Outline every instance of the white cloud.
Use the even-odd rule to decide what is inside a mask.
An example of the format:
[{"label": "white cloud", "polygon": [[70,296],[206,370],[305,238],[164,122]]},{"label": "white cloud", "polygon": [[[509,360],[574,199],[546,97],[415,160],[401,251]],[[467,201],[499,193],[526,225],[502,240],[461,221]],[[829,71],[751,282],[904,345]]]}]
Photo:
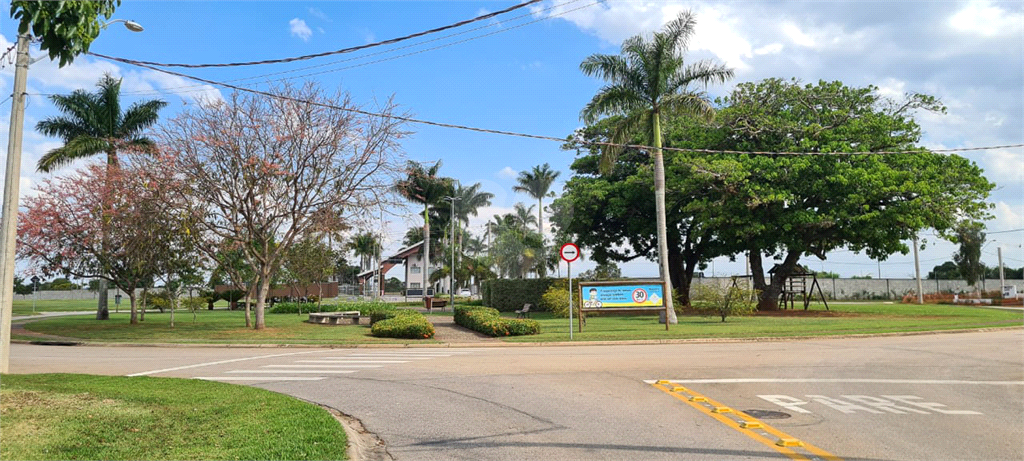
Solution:
[{"label": "white cloud", "polygon": [[898,100],[904,97],[906,90],[906,82],[892,78],[888,78],[883,82],[878,85],[878,94],[882,96]]},{"label": "white cloud", "polygon": [[309,26],[308,26],[304,20],[297,18],[293,18],[289,23],[291,35],[299,38],[305,41],[309,40],[313,33]]},{"label": "white cloud", "polygon": [[1016,208],[1000,200],[995,206],[993,213],[995,219],[987,224],[986,228],[995,231],[1017,229],[1024,228],[1024,214],[1019,205]]},{"label": "white cloud", "polygon": [[784,45],[780,43],[772,43],[753,50],[754,55],[778,54],[784,49]]},{"label": "white cloud", "polygon": [[1011,13],[997,6],[992,5],[989,1],[982,0],[969,2],[965,7],[949,17],[949,26],[956,30],[986,37],[991,37],[999,35],[1019,35],[1024,28],[1024,14],[1019,13]]},{"label": "white cloud", "polygon": [[814,48],[817,44],[815,40],[810,36],[802,31],[796,24],[789,22],[782,25],[782,31],[790,40],[793,43],[800,46]]},{"label": "white cloud", "polygon": [[518,171],[508,166],[502,169],[496,174],[499,178],[513,180],[518,177]]},{"label": "white cloud", "polygon": [[308,7],[307,10],[311,15],[322,21],[328,22],[332,22],[329,16],[326,15],[322,10],[312,7]]}]

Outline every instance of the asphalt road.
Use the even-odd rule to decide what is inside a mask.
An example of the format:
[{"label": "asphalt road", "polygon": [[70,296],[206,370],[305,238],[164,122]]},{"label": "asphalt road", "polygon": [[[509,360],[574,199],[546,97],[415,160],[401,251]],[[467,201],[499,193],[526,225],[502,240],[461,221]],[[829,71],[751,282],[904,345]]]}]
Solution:
[{"label": "asphalt road", "polygon": [[302,349],[12,346],[12,369],[16,373],[69,372],[199,378],[253,385],[328,405],[355,417],[387,444],[388,452],[399,460],[500,459],[709,459],[1024,460],[1024,329],[998,331],[852,339],[596,346],[424,348]]}]

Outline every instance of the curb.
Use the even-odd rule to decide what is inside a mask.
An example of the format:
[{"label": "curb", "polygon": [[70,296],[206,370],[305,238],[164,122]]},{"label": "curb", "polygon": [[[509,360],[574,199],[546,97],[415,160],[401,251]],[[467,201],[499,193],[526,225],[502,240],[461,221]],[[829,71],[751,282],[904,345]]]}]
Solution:
[{"label": "curb", "polygon": [[905,332],[816,336],[730,338],[702,338],[647,340],[601,341],[519,342],[514,343],[502,342],[408,344],[266,344],[182,343],[116,343],[84,341],[11,340],[12,343],[21,344],[105,347],[152,347],[175,348],[256,348],[279,349],[390,349],[413,348],[489,348],[512,347],[550,347],[628,345],[689,344],[769,342],[780,342],[834,339],[852,339],[974,333],[1024,329],[1024,325],[1014,326],[951,330],[936,330]]}]

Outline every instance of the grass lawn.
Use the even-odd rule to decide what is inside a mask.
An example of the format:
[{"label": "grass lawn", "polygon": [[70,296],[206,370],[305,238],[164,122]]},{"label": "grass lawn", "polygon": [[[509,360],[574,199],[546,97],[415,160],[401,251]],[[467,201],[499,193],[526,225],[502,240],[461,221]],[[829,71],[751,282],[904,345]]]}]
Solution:
[{"label": "grass lawn", "polygon": [[129,324],[129,315],[125,313],[116,314],[112,312],[108,321],[98,321],[90,316],[75,316],[59,317],[26,323],[25,328],[29,331],[92,341],[147,343],[226,343],[249,344],[384,344],[439,343],[435,340],[416,340],[371,337],[368,321],[364,319],[360,325],[321,325],[306,323],[309,315],[283,314],[267,314],[265,320],[267,328],[259,331],[245,328],[243,311],[199,310],[194,323],[192,314],[187,311],[176,311],[174,328],[169,325],[170,313],[148,312],[144,321],[136,325]]},{"label": "grass lawn", "polygon": [[[35,302],[35,312],[55,312],[78,311],[96,311],[97,302],[94,298],[86,300],[40,300]],[[30,296],[27,300],[17,295],[13,301],[13,315],[33,315],[33,301]],[[113,302],[111,299],[111,309],[113,312]]]},{"label": "grass lawn", "polygon": [[[793,310],[742,317],[729,317],[724,324],[719,317],[680,316],[678,325],[670,325],[668,332],[655,315],[589,317],[581,333],[577,331],[578,319],[573,319],[573,341],[604,341],[649,339],[730,338],[816,336],[968,329],[992,327],[1021,326],[1024,322],[1024,312],[945,305],[917,305],[866,303],[862,304],[834,304],[828,312],[821,306],[812,306],[809,311]],[[542,334],[501,338],[508,342],[535,342],[568,341],[569,319],[556,318],[545,312],[530,316],[542,324]]]},{"label": "grass lawn", "polygon": [[257,388],[194,380],[142,377],[117,377],[66,374],[4,375],[0,387],[0,413],[3,419],[3,437],[0,443],[0,460],[52,459],[56,460],[83,459],[127,460],[138,459],[249,459],[253,460],[346,459],[347,440],[342,426],[326,411],[314,405]]}]

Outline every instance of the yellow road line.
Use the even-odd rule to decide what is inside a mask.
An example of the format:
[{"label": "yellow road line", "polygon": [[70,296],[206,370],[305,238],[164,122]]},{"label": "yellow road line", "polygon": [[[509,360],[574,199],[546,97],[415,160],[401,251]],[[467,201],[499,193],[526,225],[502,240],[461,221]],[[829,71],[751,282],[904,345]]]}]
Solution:
[{"label": "yellow road line", "polygon": [[[752,439],[774,449],[792,459],[799,460],[810,460],[804,454],[799,453],[784,445],[791,445],[797,439],[759,420],[739,411],[729,412],[743,420],[741,422],[727,416],[725,412],[716,412],[715,409],[728,407],[688,388],[683,390],[671,383],[660,381],[652,384],[656,388],[670,395]],[[839,457],[806,442],[801,440],[803,449],[825,460],[832,461],[843,461]],[[771,440],[753,429],[758,429],[776,437],[776,440]],[[779,441],[788,441],[780,445]]]}]

